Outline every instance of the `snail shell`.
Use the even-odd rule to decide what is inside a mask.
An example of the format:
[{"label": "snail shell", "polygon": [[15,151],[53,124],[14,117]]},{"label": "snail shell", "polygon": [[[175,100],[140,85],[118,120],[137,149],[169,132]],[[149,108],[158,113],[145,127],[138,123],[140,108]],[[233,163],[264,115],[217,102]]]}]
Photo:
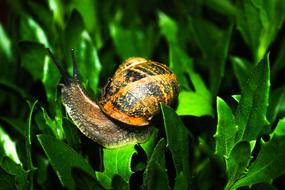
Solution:
[{"label": "snail shell", "polygon": [[138,58],[134,57],[128,59],[122,64],[118,68],[113,77],[106,86],[103,94],[99,103],[100,108],[104,113],[113,118],[129,125],[140,126],[144,126],[149,124],[149,120],[155,115],[159,113],[160,109],[159,104],[164,103],[170,105],[178,93],[179,87],[177,79],[174,73],[172,73],[166,65],[156,62],[147,60],[143,58]]},{"label": "snail shell", "polygon": [[74,52],[72,49],[73,73],[73,77],[68,77],[67,73],[56,60],[52,52],[48,49],[49,55],[57,67],[61,74],[64,82],[61,89],[62,102],[68,114],[75,124],[83,134],[98,143],[107,148],[116,148],[131,143],[141,143],[145,141],[152,131],[152,127],[148,126],[149,121],[155,114],[159,113],[159,103],[171,104],[178,94],[179,88],[179,84],[175,75],[169,70],[167,66],[159,63],[147,60],[143,58],[129,58],[120,66],[112,78],[106,86],[101,98],[99,105],[88,96],[82,88],[78,79],[77,66],[75,60]]}]

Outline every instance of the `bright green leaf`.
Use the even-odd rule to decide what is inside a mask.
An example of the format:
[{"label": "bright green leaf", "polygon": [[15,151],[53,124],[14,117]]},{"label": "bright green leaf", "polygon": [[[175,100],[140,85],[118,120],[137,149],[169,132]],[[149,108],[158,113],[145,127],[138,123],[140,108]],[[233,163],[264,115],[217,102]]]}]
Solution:
[{"label": "bright green leaf", "polygon": [[151,155],[156,144],[155,144],[157,139],[158,133],[158,129],[156,128],[154,128],[147,140],[147,141],[139,145],[142,147],[146,154],[148,159],[149,159]]},{"label": "bright green leaf", "polygon": [[76,152],[70,147],[66,144],[60,141],[53,137],[45,135],[37,135],[37,137],[42,147],[58,177],[63,186],[69,189],[75,189],[75,182],[72,177],[72,169],[73,167],[77,167],[88,173],[89,175],[94,176],[94,172],[92,168],[81,155]]},{"label": "bright green leaf", "polygon": [[[181,91],[178,98],[178,102],[177,113],[180,115],[195,115],[193,116],[213,115],[212,102],[212,97],[210,92],[207,88],[200,76],[200,75],[195,72],[192,65],[192,61],[186,53],[180,48],[178,44],[177,33],[177,27],[175,21],[163,13],[159,13],[159,18],[161,34],[168,40],[169,46],[169,64],[172,71],[176,74],[181,85]],[[189,80],[193,84],[189,84]],[[193,85],[194,89],[191,89]],[[184,92],[183,89],[187,89]]]},{"label": "bright green leaf", "polygon": [[251,152],[250,145],[248,142],[242,141],[238,143],[237,143],[231,151],[229,156],[227,160],[226,158],[226,162],[227,172],[228,182],[225,188],[226,189],[230,189],[233,183],[238,179],[245,174],[246,170],[247,167],[251,158]]},{"label": "bright green leaf", "polygon": [[238,131],[238,139],[246,140],[250,141],[251,140],[255,140],[263,129],[268,123],[266,116],[269,99],[269,89],[270,83],[269,78],[270,80],[269,71],[269,58],[267,55],[259,64],[255,66],[255,67],[251,73],[245,87],[242,88],[243,90],[241,98],[235,114],[236,122],[239,128]]},{"label": "bright green leaf", "polygon": [[224,157],[225,155],[226,159],[229,155],[236,142],[237,131],[238,129],[237,125],[236,125],[234,116],[231,109],[222,99],[218,97],[217,100],[217,113],[218,119],[217,130],[215,135],[216,141],[216,153],[221,156]]},{"label": "bright green leaf", "polygon": [[[3,154],[0,154],[0,162],[3,156],[7,156],[11,159],[16,163],[19,164],[21,163],[17,153],[16,146],[15,142],[12,140],[8,133],[3,129],[1,125],[0,126],[0,148],[3,152]],[[2,153],[1,150],[0,153]]]},{"label": "bright green leaf", "polygon": [[159,12],[158,14],[159,20],[159,26],[161,31],[160,31],[163,36],[165,36],[168,41],[169,44],[176,43],[177,43],[177,26],[174,20],[173,20],[164,13],[163,12]]},{"label": "bright green leaf", "polygon": [[285,118],[281,119],[276,128],[271,136],[271,141],[262,143],[261,149],[256,159],[250,166],[245,176],[237,181],[232,187],[233,190],[239,187],[252,185],[253,184],[264,182],[268,182],[277,177],[285,173],[285,161],[284,163],[285,153],[284,151],[285,147]]},{"label": "bright green leaf", "polygon": [[132,173],[133,173],[131,169],[131,163],[133,154],[137,152],[136,151],[133,144],[129,144],[131,145],[127,145],[120,148],[112,149],[103,149],[103,161],[104,171],[102,172],[97,172],[96,174],[98,179],[102,184],[105,188],[111,188],[112,186],[112,181],[115,176],[115,175],[119,175],[126,183],[129,183],[129,179]]},{"label": "bright green leaf", "polygon": [[[199,116],[208,115],[212,116],[213,114],[212,102],[212,98],[211,94],[207,88],[199,74],[196,73],[192,68],[192,60],[179,48],[174,45],[170,47],[170,65],[174,71],[177,75],[182,88],[189,89],[192,90],[181,90],[178,97],[178,102],[177,113],[180,115],[190,115]],[[190,84],[187,83],[190,78],[192,85],[194,89],[191,89]]]},{"label": "bright green leaf", "polygon": [[9,38],[4,30],[4,29],[1,23],[0,24],[0,51],[1,49],[0,53],[2,50],[9,59],[12,55],[11,48],[11,42]]}]

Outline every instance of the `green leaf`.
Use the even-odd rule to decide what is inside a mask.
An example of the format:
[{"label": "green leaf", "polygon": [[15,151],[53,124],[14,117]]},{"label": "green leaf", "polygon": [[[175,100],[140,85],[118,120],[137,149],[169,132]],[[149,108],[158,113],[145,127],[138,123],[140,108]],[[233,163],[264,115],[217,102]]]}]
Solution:
[{"label": "green leaf", "polygon": [[15,183],[18,190],[26,189],[29,181],[27,181],[28,172],[27,172],[23,169],[21,165],[17,164],[8,157],[4,157],[2,160],[1,164],[0,164],[3,169],[8,173],[15,176]]},{"label": "green leaf", "polygon": [[2,158],[2,157],[7,156],[15,162],[19,164],[21,163],[19,157],[17,153],[16,147],[16,143],[12,140],[8,133],[3,129],[1,125],[0,126],[0,154],[0,162]]},{"label": "green leaf", "polygon": [[147,166],[143,175],[143,182],[142,189],[170,189],[168,179],[168,177],[166,173],[165,162],[165,140],[161,139],[157,144],[147,164]]},{"label": "green leaf", "polygon": [[[164,121],[164,125],[166,133],[167,141],[167,148],[170,150],[173,160],[176,171],[176,174],[182,175],[186,178],[185,179],[184,181],[188,182],[189,177],[190,179],[189,168],[189,141],[188,132],[180,118],[175,112],[173,109],[168,106],[164,104],[161,104],[161,108],[163,116]],[[183,181],[180,178],[179,182]],[[180,174],[181,171],[184,174]],[[187,186],[188,188],[188,184],[184,184]],[[175,176],[178,177],[180,176]]]},{"label": "green leaf", "polygon": [[238,131],[238,139],[247,140],[249,141],[254,140],[258,137],[265,126],[269,124],[266,118],[266,114],[269,100],[269,89],[270,83],[269,78],[270,80],[269,71],[269,58],[267,55],[259,64],[255,66],[255,67],[251,73],[246,86],[242,88],[243,90],[241,98],[235,114],[236,122],[239,128]]},{"label": "green leaf", "polygon": [[[178,115],[188,115],[199,116],[208,115],[213,116],[212,99],[211,93],[210,93],[199,74],[196,73],[192,68],[192,60],[179,48],[174,45],[170,47],[170,65],[173,69],[173,70],[177,75],[182,88],[189,89],[192,90],[181,90],[178,97],[178,104],[177,111]],[[194,89],[190,89],[190,84],[188,84],[189,78],[191,82]]]},{"label": "green leaf", "polygon": [[264,182],[268,182],[277,177],[285,173],[285,161],[284,163],[285,153],[284,151],[285,147],[285,118],[279,121],[277,126],[273,133],[269,142],[262,142],[261,149],[256,159],[250,166],[245,176],[237,181],[232,187],[233,190],[239,187],[247,186],[258,183]]},{"label": "green leaf", "polygon": [[145,31],[142,31],[142,29],[138,29],[133,27],[131,28],[124,28],[119,24],[115,23],[111,23],[110,26],[111,36],[114,42],[116,48],[117,54],[122,58],[120,59],[124,60],[130,57],[141,57],[150,58],[156,43],[157,35],[153,27],[150,26],[145,28]]},{"label": "green leaf", "polygon": [[[178,102],[177,113],[180,115],[190,115],[199,116],[208,115],[213,116],[212,101],[212,97],[210,92],[207,88],[199,74],[195,72],[192,65],[192,61],[186,53],[179,47],[177,33],[177,27],[175,21],[160,11],[159,16],[160,32],[167,40],[169,44],[169,57],[170,67],[175,74],[176,74],[181,85],[180,88],[182,89],[178,97]],[[189,80],[193,84],[189,84]]]},{"label": "green leaf", "polygon": [[62,120],[60,119],[61,120],[52,119],[48,114],[44,108],[42,106],[42,114],[45,121],[46,127],[47,127],[52,131],[54,136],[59,139],[63,139],[64,137],[64,130],[62,126]]},{"label": "green leaf", "polygon": [[285,87],[280,87],[280,88],[273,90],[270,94],[269,104],[267,114],[268,121],[271,123],[274,122],[279,111],[280,110],[281,102],[285,95]]},{"label": "green leaf", "polygon": [[[208,66],[210,79],[210,88],[215,97],[216,93],[217,94],[223,77],[224,75],[225,65],[228,54],[229,47],[232,31],[233,26],[231,25],[226,29],[221,29],[216,26],[212,23],[205,20],[200,19],[193,17],[189,17],[189,21],[190,35],[192,36],[202,53],[202,60],[200,60],[201,63]],[[213,44],[210,47],[209,44]]]},{"label": "green leaf", "polygon": [[159,19],[159,23],[160,31],[163,36],[165,36],[168,41],[169,44],[176,43],[177,43],[177,26],[174,20],[172,19],[164,13],[163,12],[159,12],[158,15]]},{"label": "green leaf", "polygon": [[12,51],[10,50],[12,50],[11,46],[11,42],[4,29],[1,23],[0,26],[0,51],[1,49],[0,53],[2,50],[6,56],[6,57],[10,58],[12,55]]},{"label": "green leaf", "polygon": [[243,91],[243,89],[241,88],[245,87],[251,72],[253,68],[253,65],[246,60],[242,58],[238,57],[231,57],[231,61],[233,66],[234,72],[235,75],[237,79],[241,90]]},{"label": "green leaf", "polygon": [[211,0],[204,1],[205,4],[208,8],[213,9],[223,14],[232,16],[236,14],[236,8],[231,1],[225,0],[218,0],[220,1],[212,0]]},{"label": "green leaf", "polygon": [[265,55],[269,46],[276,36],[284,20],[285,16],[285,5],[282,1],[276,0],[269,1],[265,0],[241,0],[236,3],[238,11],[236,17],[237,23],[237,27],[245,41],[250,47],[253,52],[255,61],[256,63],[260,61]]},{"label": "green leaf", "polygon": [[37,135],[37,137],[42,147],[58,177],[63,186],[67,188],[68,189],[75,189],[75,182],[72,177],[72,169],[73,167],[77,167],[88,173],[89,175],[94,176],[94,172],[92,168],[81,155],[76,152],[70,147],[69,146],[53,137],[45,135]]},{"label": "green leaf", "polygon": [[24,121],[19,118],[5,117],[0,117],[0,121],[3,121],[15,129],[15,131],[16,131],[23,136],[25,135]]},{"label": "green leaf", "polygon": [[129,144],[131,145],[127,145],[120,148],[112,149],[103,149],[103,160],[104,172],[96,172],[96,175],[98,179],[102,184],[105,188],[111,188],[112,186],[112,181],[115,176],[116,175],[120,176],[126,183],[129,183],[129,179],[132,173],[133,173],[131,169],[131,163],[133,154],[137,152],[136,151],[133,144]]},{"label": "green leaf", "polygon": [[7,190],[16,190],[15,182],[15,178],[14,176],[9,174],[4,170],[0,167],[0,187],[4,190],[4,189]]},{"label": "green leaf", "polygon": [[72,171],[72,175],[74,180],[76,184],[76,189],[81,190],[103,190],[99,183],[94,177],[83,170],[79,168],[73,168]]},{"label": "green leaf", "polygon": [[188,181],[186,177],[183,172],[181,172],[176,176],[175,181],[175,183],[174,190],[177,190],[188,189]]},{"label": "green leaf", "polygon": [[20,42],[19,46],[20,46],[21,59],[21,63],[24,68],[32,75],[34,81],[35,80],[41,80],[44,85],[46,91],[47,97],[49,101],[53,101],[56,99],[55,94],[57,88],[57,84],[60,78],[60,76],[57,70],[55,65],[48,59],[47,54],[46,48],[41,44],[34,42],[30,42],[26,41],[24,42]]},{"label": "green leaf", "polygon": [[232,185],[233,185],[235,181],[245,174],[246,170],[247,167],[251,158],[251,152],[250,145],[249,143],[245,141],[240,141],[242,142],[237,143],[232,150],[229,156],[227,160],[226,158],[226,162],[227,172],[228,182],[225,188],[226,189],[230,189]]},{"label": "green leaf", "polygon": [[238,127],[235,122],[235,119],[231,109],[221,98],[217,97],[217,115],[218,119],[217,130],[215,135],[216,141],[216,154],[217,154],[223,157],[228,157],[236,142],[236,139]]},{"label": "green leaf", "polygon": [[143,149],[145,152],[147,156],[147,158],[150,158],[156,144],[155,144],[156,142],[159,130],[156,128],[154,128],[147,140],[147,141],[139,145],[143,148]]},{"label": "green leaf", "polygon": [[38,43],[34,42],[20,42],[19,47],[20,45],[21,61],[22,66],[30,72],[34,80],[38,80],[42,79],[43,75],[44,63],[44,59],[46,55],[46,50],[44,46]]},{"label": "green leaf", "polygon": [[78,67],[79,77],[83,76],[81,81],[88,82],[89,86],[94,93],[97,93],[98,89],[99,81],[99,77],[101,69],[101,64],[97,52],[97,50],[93,42],[89,33],[84,28],[82,19],[78,13],[78,12],[74,11],[69,21],[65,31],[66,45],[66,58],[69,64],[68,72],[69,70],[71,74],[73,70],[70,53],[70,49],[75,49],[75,54],[76,60]]},{"label": "green leaf", "polygon": [[96,12],[98,8],[97,7],[97,2],[92,0],[83,0],[85,1],[77,0],[72,0],[72,8],[76,9],[82,16],[84,22],[85,28],[86,26],[87,31],[94,34],[94,38],[96,43],[96,48],[100,49],[102,47],[103,43],[101,35],[100,27],[100,23],[98,21]]},{"label": "green leaf", "polygon": [[[49,46],[48,39],[45,32],[38,22],[37,22],[31,17],[26,16],[22,16],[20,19],[19,23],[20,39],[22,41],[30,41],[36,43],[36,42],[41,44],[47,47]],[[34,12],[41,12],[38,10]],[[33,4],[32,2],[31,4]]]},{"label": "green leaf", "polygon": [[56,23],[57,23],[63,28],[65,23],[64,22],[64,11],[63,7],[64,5],[62,1],[58,0],[48,0],[50,10],[51,10],[53,14],[53,18]]},{"label": "green leaf", "polygon": [[283,39],[281,46],[278,48],[277,53],[278,51],[277,56],[276,61],[275,61],[273,66],[272,69],[272,76],[276,76],[277,72],[281,70],[282,72],[282,70],[285,66],[285,56],[284,52],[285,46],[285,39]]}]

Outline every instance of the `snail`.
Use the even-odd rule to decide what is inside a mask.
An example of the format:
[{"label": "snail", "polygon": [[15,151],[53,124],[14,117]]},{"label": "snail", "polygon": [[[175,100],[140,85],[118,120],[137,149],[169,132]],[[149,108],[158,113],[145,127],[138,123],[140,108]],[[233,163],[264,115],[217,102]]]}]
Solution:
[{"label": "snail", "polygon": [[63,84],[61,84],[61,99],[67,113],[74,123],[84,135],[106,148],[115,148],[120,147],[126,144],[135,143],[141,143],[145,141],[152,131],[152,127],[150,127],[150,121],[152,117],[160,112],[160,103],[171,105],[174,99],[176,98],[179,91],[179,84],[175,75],[166,65],[156,62],[137,57],[129,58],[120,65],[114,75],[109,81],[105,87],[100,99],[97,103],[90,98],[81,86],[78,77],[78,73],[74,50],[71,51],[73,67],[73,77],[69,77],[67,73],[57,61],[51,50],[47,49],[50,57],[59,70],[63,79]]}]

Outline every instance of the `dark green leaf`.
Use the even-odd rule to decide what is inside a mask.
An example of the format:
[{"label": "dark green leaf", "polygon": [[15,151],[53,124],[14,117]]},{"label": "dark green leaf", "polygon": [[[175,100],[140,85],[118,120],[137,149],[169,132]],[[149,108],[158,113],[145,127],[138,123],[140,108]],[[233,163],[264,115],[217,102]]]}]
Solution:
[{"label": "dark green leaf", "polygon": [[239,128],[238,131],[238,139],[249,140],[255,140],[266,125],[268,125],[268,122],[266,118],[267,108],[269,100],[269,89],[270,83],[269,78],[270,80],[269,73],[269,58],[267,55],[259,64],[255,66],[245,87],[242,88],[243,90],[241,98],[235,114],[236,122]]},{"label": "dark green leaf", "polygon": [[245,41],[250,47],[253,52],[255,61],[256,63],[260,61],[265,55],[269,46],[274,39],[280,27],[284,20],[285,14],[285,5],[282,1],[276,0],[269,1],[265,0],[241,0],[236,2],[238,11],[236,17],[237,23],[237,27],[243,37]]},{"label": "dark green leaf", "polygon": [[241,88],[245,87],[253,67],[253,64],[249,63],[247,60],[237,57],[232,57],[231,60],[233,66],[234,72],[235,75],[237,79],[241,90],[244,90]]},{"label": "dark green leaf", "polygon": [[19,44],[20,48],[21,58],[21,62],[22,66],[30,72],[33,77],[34,80],[41,80],[43,76],[44,64],[44,59],[46,55],[46,50],[44,46],[38,43],[34,42],[22,42]]},{"label": "dark green leaf", "polygon": [[216,141],[216,153],[221,156],[227,158],[229,155],[236,142],[237,131],[238,129],[237,125],[236,125],[234,116],[231,109],[222,99],[218,97],[217,100],[217,113],[218,119],[217,130],[215,135]]},{"label": "dark green leaf", "polygon": [[251,153],[250,144],[247,142],[243,141],[236,144],[230,153],[230,154],[227,160],[226,158],[226,162],[227,172],[228,182],[225,188],[226,189],[230,189],[232,185],[233,185],[235,181],[245,174],[246,170],[247,167],[251,158]]},{"label": "dark green leaf", "polygon": [[[201,62],[209,67],[210,83],[210,89],[215,96],[218,92],[220,84],[224,75],[225,65],[228,53],[229,45],[232,32],[232,26],[230,26],[225,30],[220,29],[212,23],[205,20],[189,17],[190,34],[193,38],[200,49],[202,53],[202,58]],[[210,47],[209,44],[213,44]]]},{"label": "dark green leaf", "polygon": [[[8,173],[15,176],[15,183],[18,190],[26,189],[28,184],[27,177],[28,172],[27,172],[23,169],[21,165],[17,164],[8,157],[4,157],[2,160],[1,165],[2,168]],[[1,190],[1,185],[0,188]]]},{"label": "dark green leaf", "polygon": [[265,183],[262,183],[258,184],[251,186],[251,189],[254,190],[278,190],[273,184]]},{"label": "dark green leaf", "polygon": [[103,190],[103,189],[95,178],[91,175],[85,171],[79,168],[73,168],[72,171],[72,175],[74,180],[76,184],[76,189],[81,190]]},{"label": "dark green leaf", "polygon": [[131,169],[131,163],[133,154],[137,152],[136,151],[133,144],[129,144],[131,145],[127,145],[120,148],[112,149],[103,149],[103,160],[104,172],[97,172],[96,174],[98,179],[102,184],[105,188],[111,188],[112,182],[113,179],[115,175],[119,175],[126,183],[129,183],[129,179],[132,173],[133,173]]},{"label": "dark green leaf", "polygon": [[270,97],[268,109],[267,114],[268,121],[271,123],[274,122],[279,111],[281,104],[281,102],[285,94],[285,87],[282,87],[274,90],[270,93]]},{"label": "dark green leaf", "polygon": [[188,189],[188,183],[189,183],[186,177],[183,172],[181,172],[176,176],[175,181],[175,183],[174,190],[181,190],[186,189],[184,190]]},{"label": "dark green leaf", "polygon": [[218,0],[220,1],[212,0],[206,0],[208,1],[204,1],[205,5],[212,9],[213,9],[223,14],[232,16],[236,14],[236,8],[231,1],[225,0]]},{"label": "dark green leaf", "polygon": [[[164,121],[164,125],[166,133],[167,141],[167,148],[170,150],[173,160],[176,171],[176,174],[183,175],[179,173],[182,172],[185,179],[187,182],[189,178],[190,180],[189,167],[189,141],[188,132],[180,118],[181,117],[178,117],[174,110],[168,106],[164,104],[161,104],[161,107]],[[178,177],[180,176],[175,176]]]},{"label": "dark green leaf", "polygon": [[280,47],[279,46],[277,57],[272,69],[272,76],[276,76],[276,73],[285,67],[285,56],[284,52],[285,46],[285,40],[284,38]]},{"label": "dark green leaf", "polygon": [[165,148],[165,140],[161,139],[157,144],[150,158],[143,176],[143,182],[142,189],[170,189],[169,184],[165,166],[165,152],[164,154]]},{"label": "dark green leaf", "polygon": [[89,175],[94,176],[94,172],[92,168],[81,155],[80,155],[76,152],[70,147],[69,146],[53,137],[45,135],[37,135],[37,137],[50,162],[57,175],[63,186],[69,189],[75,189],[75,182],[72,177],[72,169],[73,167],[77,167],[88,173]]},{"label": "dark green leaf", "polygon": [[15,182],[15,178],[14,176],[9,174],[3,170],[0,166],[0,185],[1,189],[6,190],[16,190]]},{"label": "dark green leaf", "polygon": [[285,161],[284,163],[285,153],[284,151],[285,147],[285,118],[281,119],[276,128],[271,136],[271,141],[262,143],[261,149],[256,159],[250,166],[245,176],[237,181],[232,187],[233,190],[239,187],[252,185],[253,184],[264,182],[268,182],[277,177],[285,173]]},{"label": "dark green leaf", "polygon": [[8,124],[12,127],[23,136],[25,135],[24,121],[20,120],[20,118],[12,118],[4,117],[0,117],[0,121],[1,120]]},{"label": "dark green leaf", "polygon": [[154,48],[155,42],[157,38],[156,34],[153,27],[147,27],[145,30],[147,31],[142,31],[135,28],[123,28],[121,25],[117,24],[111,24],[110,27],[111,35],[113,39],[117,52],[117,53],[121,58],[123,60],[127,59],[127,58],[136,56],[137,57],[141,57],[150,58]]}]

